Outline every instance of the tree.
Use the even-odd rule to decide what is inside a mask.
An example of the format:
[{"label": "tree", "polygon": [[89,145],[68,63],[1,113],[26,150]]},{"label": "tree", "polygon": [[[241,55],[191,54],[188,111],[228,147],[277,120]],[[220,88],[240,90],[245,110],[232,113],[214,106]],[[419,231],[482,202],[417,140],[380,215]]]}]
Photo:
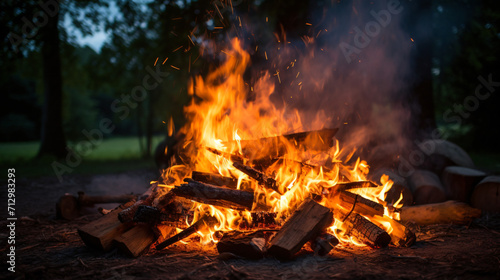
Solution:
[{"label": "tree", "polygon": [[41,141],[38,156],[51,155],[61,158],[65,156],[67,150],[66,139],[63,131],[62,110],[62,95],[63,97],[62,87],[60,46],[59,27],[59,11],[49,18],[47,23],[40,31],[41,35],[43,70],[44,92],[44,103],[42,119]]},{"label": "tree", "polygon": [[[89,30],[88,25],[100,20],[99,13],[95,13],[95,7],[106,6],[100,0],[86,1],[73,1],[61,4],[56,0],[40,1],[2,1],[1,5],[2,15],[2,21],[8,29],[2,29],[2,33],[6,34],[1,56],[11,61],[23,58],[33,52],[40,52],[42,59],[42,76],[44,103],[42,115],[41,142],[37,156],[50,155],[60,158],[65,156],[68,150],[63,128],[62,108],[63,98],[63,85],[61,63],[61,39],[70,40],[65,31],[61,32],[60,19],[67,13],[71,14],[74,25],[85,34]],[[81,23],[78,18],[73,15],[92,11],[87,18],[91,23]]]}]

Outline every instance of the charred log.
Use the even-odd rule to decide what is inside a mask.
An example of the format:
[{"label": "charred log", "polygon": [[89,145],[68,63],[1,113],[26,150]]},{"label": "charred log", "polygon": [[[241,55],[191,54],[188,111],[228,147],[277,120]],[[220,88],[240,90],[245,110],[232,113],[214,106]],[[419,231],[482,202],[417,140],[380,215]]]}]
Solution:
[{"label": "charred log", "polygon": [[268,189],[270,189],[275,191],[282,195],[284,194],[284,191],[281,191],[278,184],[277,184],[276,180],[257,170],[251,167],[238,162],[233,162],[233,166],[242,172],[246,174],[251,178],[255,180],[261,185]]},{"label": "charred log", "polygon": [[251,210],[253,205],[254,197],[254,193],[244,191],[231,189],[222,187],[218,187],[195,181],[190,181],[186,184],[183,184],[174,188],[171,192],[178,196],[194,200],[206,204],[239,210]]},{"label": "charred log", "polygon": [[353,237],[356,240],[373,248],[380,248],[387,247],[390,242],[391,242],[391,238],[388,233],[367,219],[360,215],[355,213],[349,213],[343,220],[343,225],[345,228],[345,235]]},{"label": "charred log", "polygon": [[156,246],[156,250],[161,250],[177,242],[190,236],[198,231],[211,227],[217,223],[217,221],[214,217],[210,216],[205,216],[186,229],[179,233],[168,239]]}]

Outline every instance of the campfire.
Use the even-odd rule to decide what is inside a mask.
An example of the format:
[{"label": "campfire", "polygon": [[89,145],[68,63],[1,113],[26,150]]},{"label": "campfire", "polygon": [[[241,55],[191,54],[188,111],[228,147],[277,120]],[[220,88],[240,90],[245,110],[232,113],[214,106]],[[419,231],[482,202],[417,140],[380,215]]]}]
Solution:
[{"label": "campfire", "polygon": [[[325,127],[324,115],[318,114],[315,120],[306,124],[302,121],[300,112],[284,107],[275,107],[269,97],[274,91],[274,76],[267,73],[252,85],[246,84],[242,77],[251,57],[243,49],[238,39],[233,39],[231,47],[224,51],[226,61],[206,77],[198,77],[190,83],[189,94],[193,96],[191,104],[184,109],[189,122],[176,133],[171,121],[168,129],[170,136],[178,138],[174,151],[164,151],[176,155],[171,158],[170,167],[165,169],[160,180],[152,182],[148,191],[134,200],[121,205],[97,220],[81,227],[78,231],[82,240],[89,246],[107,250],[115,246],[135,257],[149,248],[160,252],[176,242],[199,242],[217,247],[219,253],[227,253],[253,259],[268,255],[281,259],[292,259],[305,245],[317,255],[326,255],[336,246],[367,246],[374,248],[393,246],[410,246],[417,240],[409,222],[415,216],[429,217],[426,213],[435,209],[423,208],[419,211],[402,209],[403,192],[394,203],[387,203],[386,196],[394,183],[385,174],[378,183],[367,180],[370,165],[361,159],[352,159],[354,151],[342,149],[342,144],[334,137],[338,129]],[[441,207],[467,207],[460,204],[449,203]],[[468,216],[478,216],[476,212],[466,211]]]}]

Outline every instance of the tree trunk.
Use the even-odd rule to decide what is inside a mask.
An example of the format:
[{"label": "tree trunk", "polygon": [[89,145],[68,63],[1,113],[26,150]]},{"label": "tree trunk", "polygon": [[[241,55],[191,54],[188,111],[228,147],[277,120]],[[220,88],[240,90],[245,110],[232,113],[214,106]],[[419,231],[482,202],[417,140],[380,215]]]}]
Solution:
[{"label": "tree trunk", "polygon": [[153,104],[158,101],[156,101],[156,93],[155,91],[151,91],[149,95],[148,106],[147,118],[146,122],[146,146],[145,157],[150,158],[151,156],[153,147],[152,146],[153,129],[154,123],[154,108]]},{"label": "tree trunk", "polygon": [[59,13],[54,16],[49,18],[45,27],[40,30],[42,42],[42,54],[44,93],[44,103],[42,119],[41,140],[41,144],[39,149],[38,156],[47,155],[53,155],[59,158],[63,157],[67,154],[66,145],[66,141],[63,130],[62,119],[62,85],[61,64],[59,43],[60,43],[58,27]]}]

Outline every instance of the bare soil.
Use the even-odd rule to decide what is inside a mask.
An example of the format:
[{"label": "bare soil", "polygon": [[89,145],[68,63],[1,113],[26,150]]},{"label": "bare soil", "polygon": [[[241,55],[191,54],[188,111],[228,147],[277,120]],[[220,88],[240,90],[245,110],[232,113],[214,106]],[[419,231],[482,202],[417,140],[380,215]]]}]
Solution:
[{"label": "bare soil", "polygon": [[[77,234],[78,227],[98,218],[100,214],[89,214],[72,221],[55,220],[53,208],[59,196],[67,192],[74,194],[81,189],[90,195],[97,194],[141,192],[145,190],[150,180],[154,179],[154,172],[138,172],[133,174],[117,174],[94,176],[74,176],[64,183],[48,178],[33,180],[18,181],[16,192],[17,213],[16,230],[16,273],[7,272],[6,256],[9,252],[6,212],[2,212],[0,237],[2,258],[0,278],[19,279],[309,279],[500,279],[500,215],[486,215],[467,226],[439,225],[417,228],[417,243],[409,248],[394,248],[372,249],[365,247],[337,247],[326,257],[315,256],[309,249],[303,249],[294,260],[285,262],[270,258],[255,261],[231,258],[219,255],[214,246],[203,247],[196,242],[185,244],[177,243],[160,252],[152,250],[135,259],[126,257],[115,250],[108,252],[95,251],[85,246]],[[6,201],[6,194],[2,192],[1,199]]]}]

